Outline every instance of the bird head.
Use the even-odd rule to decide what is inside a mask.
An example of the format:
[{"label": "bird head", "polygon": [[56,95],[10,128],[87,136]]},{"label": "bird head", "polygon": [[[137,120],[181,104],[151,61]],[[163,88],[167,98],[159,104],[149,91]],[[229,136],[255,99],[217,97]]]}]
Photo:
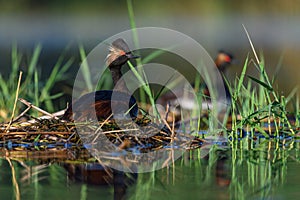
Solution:
[{"label": "bird head", "polygon": [[224,71],[231,63],[232,65],[233,58],[234,57],[230,54],[226,52],[221,50],[218,54],[215,60],[215,62],[216,66],[220,69],[218,70]]},{"label": "bird head", "polygon": [[133,55],[125,41],[123,39],[119,38],[113,42],[109,48],[109,53],[106,58],[106,65],[110,68],[115,67],[119,67],[126,63],[129,59],[134,59],[139,58],[139,56]]}]

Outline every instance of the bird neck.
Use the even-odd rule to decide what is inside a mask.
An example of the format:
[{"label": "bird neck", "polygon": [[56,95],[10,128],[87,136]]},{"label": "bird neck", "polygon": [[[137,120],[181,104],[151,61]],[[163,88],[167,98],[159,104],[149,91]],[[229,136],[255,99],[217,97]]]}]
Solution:
[{"label": "bird neck", "polygon": [[113,81],[114,89],[115,90],[124,92],[128,92],[128,89],[125,82],[122,78],[121,66],[116,66],[118,67],[111,67],[110,69]]},{"label": "bird neck", "polygon": [[222,73],[225,73],[227,69],[227,67],[230,65],[227,63],[219,63],[218,62],[217,67]]}]

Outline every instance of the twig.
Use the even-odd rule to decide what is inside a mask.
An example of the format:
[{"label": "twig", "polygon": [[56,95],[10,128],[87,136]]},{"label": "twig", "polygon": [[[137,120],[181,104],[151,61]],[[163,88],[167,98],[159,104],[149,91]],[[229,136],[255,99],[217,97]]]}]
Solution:
[{"label": "twig", "polygon": [[166,127],[171,131],[172,135],[173,139],[174,137],[174,133],[175,135],[174,128],[173,130],[164,118],[163,120],[162,120]]},{"label": "twig", "polygon": [[[110,116],[106,118],[106,120],[99,126],[95,132],[95,133],[99,133],[99,130],[101,134],[103,132],[102,131],[101,129],[105,123],[107,123],[109,120],[113,115],[114,114],[110,114]],[[96,134],[98,135],[93,139],[92,143],[94,143],[100,135],[100,134]]]},{"label": "twig", "polygon": [[46,111],[45,111],[29,102],[24,99],[20,98],[18,100],[29,107],[34,109],[46,115],[50,116],[50,117],[55,119],[59,119],[59,118]]},{"label": "twig", "polygon": [[22,113],[13,120],[13,122],[15,122],[25,115],[31,108],[32,107],[27,107]]},{"label": "twig", "polygon": [[12,135],[10,136],[15,135],[41,135],[39,134],[44,135],[70,135],[74,133],[70,132],[66,132],[52,131],[54,132],[48,131],[26,131],[28,132],[21,131],[23,132],[16,131],[18,132],[2,133],[1,132],[1,136]]},{"label": "twig", "polygon": [[77,134],[77,132],[73,132],[73,134],[66,140],[69,142],[73,136]]},{"label": "twig", "polygon": [[5,132],[7,132],[9,129],[13,121],[14,116],[16,108],[16,106],[18,98],[20,87],[21,80],[22,76],[22,71],[20,71],[18,82],[16,93],[16,95],[13,109],[10,121],[7,127],[6,128]]},{"label": "twig", "polygon": [[125,129],[117,130],[103,131],[102,134],[115,133],[119,133],[122,132],[120,133],[124,132],[137,131],[140,129],[136,128],[132,128],[134,129]]}]

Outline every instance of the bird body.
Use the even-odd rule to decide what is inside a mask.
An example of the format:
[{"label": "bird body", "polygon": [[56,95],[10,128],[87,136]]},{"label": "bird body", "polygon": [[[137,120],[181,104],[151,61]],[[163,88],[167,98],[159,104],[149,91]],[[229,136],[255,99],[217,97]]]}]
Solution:
[{"label": "bird body", "polygon": [[[180,120],[181,118],[181,112],[179,108],[185,111],[189,111],[194,109],[198,106],[198,102],[196,100],[195,91],[185,85],[181,88],[173,89],[172,92],[168,92],[160,97],[157,102],[158,104],[163,105],[169,105],[171,110],[175,115],[175,121]],[[219,71],[224,74],[229,65],[232,63],[233,56],[225,51],[219,51],[219,52],[215,60],[215,64]],[[212,103],[209,96],[210,96],[209,91],[207,86],[204,82],[200,87],[202,93],[209,99],[204,98],[202,102],[201,109],[202,111],[206,111],[212,108]],[[222,99],[219,103],[218,101],[216,105],[219,109],[223,110],[227,108],[230,103],[230,97],[229,90],[224,83],[225,87],[226,99]],[[170,121],[174,119],[172,117]]]},{"label": "bird body", "polygon": [[[63,119],[68,120],[84,121],[86,120],[95,119],[95,115],[98,120],[104,120],[112,116],[112,106],[117,109],[114,111],[120,112],[125,111],[125,112],[129,109],[129,114],[131,118],[135,118],[138,113],[138,109],[135,98],[127,93],[118,91],[106,90],[102,90],[94,92],[88,93],[82,96],[69,107],[64,114]],[[111,99],[114,92],[114,100]],[[129,100],[129,102],[125,100]]]},{"label": "bird body", "polygon": [[[171,92],[169,92],[161,96],[158,101],[159,104],[165,104],[170,103],[174,105],[179,105],[184,109],[191,110],[195,107],[196,103],[195,101],[194,103],[195,95],[195,91],[190,91],[189,88],[185,84],[183,88],[174,89],[171,94]],[[219,69],[221,73],[225,73],[225,71],[232,62],[233,56],[230,54],[220,50],[215,60],[215,64],[218,69]],[[202,83],[200,87],[203,91],[204,96],[210,96],[208,88],[206,84]],[[228,89],[225,84],[226,96],[230,97],[229,96],[229,92]],[[207,103],[208,102],[204,102],[203,106],[206,107]]]}]

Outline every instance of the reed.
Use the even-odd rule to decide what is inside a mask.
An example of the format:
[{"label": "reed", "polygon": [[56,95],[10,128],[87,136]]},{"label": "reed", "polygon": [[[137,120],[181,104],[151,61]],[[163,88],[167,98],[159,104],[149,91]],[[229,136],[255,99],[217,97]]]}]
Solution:
[{"label": "reed", "polygon": [[[45,81],[41,81],[40,78],[42,73],[42,69],[39,65],[39,58],[41,53],[42,47],[39,43],[34,49],[31,55],[27,64],[25,63],[26,68],[23,74],[22,79],[19,90],[19,97],[27,100],[39,107],[42,107],[48,111],[53,112],[58,109],[57,106],[54,105],[53,100],[63,96],[63,92],[59,92],[55,94],[51,92],[54,87],[56,83],[66,80],[68,76],[66,74],[67,70],[69,69],[73,62],[73,58],[65,60],[65,51],[61,54],[56,63],[52,68],[52,70],[49,76]],[[17,78],[21,69],[21,61],[23,61],[25,56],[19,51],[17,46],[15,43],[12,47],[11,58],[12,66],[8,76],[0,75],[0,122],[5,122],[12,115],[14,100],[17,90]],[[17,104],[16,111],[19,112],[23,108],[21,104]],[[30,115],[37,116],[37,112],[33,111]]]}]

